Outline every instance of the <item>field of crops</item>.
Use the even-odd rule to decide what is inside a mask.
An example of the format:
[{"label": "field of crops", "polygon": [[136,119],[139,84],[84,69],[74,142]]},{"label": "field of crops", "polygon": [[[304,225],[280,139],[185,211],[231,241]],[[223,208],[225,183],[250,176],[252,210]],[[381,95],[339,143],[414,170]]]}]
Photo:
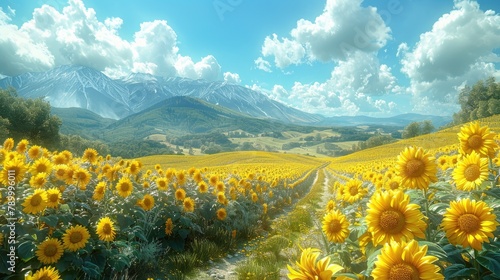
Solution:
[{"label": "field of crops", "polygon": [[473,123],[328,160],[292,154],[257,152],[225,153],[207,156],[154,156],[127,160],[97,154],[95,150],[87,149],[83,155],[74,155],[66,151],[49,151],[24,140],[16,143],[10,138],[0,148],[0,278],[6,279],[136,279],[199,279],[192,269],[205,267],[230,253],[243,252],[247,259],[239,264],[234,275],[235,279],[495,279],[500,279],[500,228],[499,147],[500,116]]}]

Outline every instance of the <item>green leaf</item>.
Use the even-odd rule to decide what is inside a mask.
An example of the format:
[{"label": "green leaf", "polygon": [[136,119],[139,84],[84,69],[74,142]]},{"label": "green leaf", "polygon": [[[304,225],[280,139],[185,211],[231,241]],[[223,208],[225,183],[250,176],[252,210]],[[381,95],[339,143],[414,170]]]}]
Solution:
[{"label": "green leaf", "polygon": [[82,267],[83,272],[88,276],[91,278],[98,278],[100,275],[100,271],[99,266],[89,261],[85,261]]},{"label": "green leaf", "polygon": [[448,279],[459,277],[460,278],[470,277],[472,275],[477,273],[477,270],[473,268],[468,268],[464,266],[466,265],[460,264],[452,264],[452,265],[446,268],[444,272],[444,276]]},{"label": "green leaf", "polygon": [[429,206],[429,210],[432,212],[440,214],[443,214],[450,205],[447,203],[436,203]]},{"label": "green leaf", "polygon": [[484,193],[489,196],[494,197],[498,199],[500,199],[500,188],[495,188],[487,190]]},{"label": "green leaf", "polygon": [[419,245],[421,246],[425,245],[428,247],[428,251],[427,254],[430,255],[437,257],[442,260],[446,260],[448,257],[448,255],[446,251],[437,244],[427,241],[418,241]]},{"label": "green leaf", "polygon": [[121,215],[117,215],[117,221],[120,228],[121,229],[123,230],[131,226],[134,222],[133,218],[129,217],[130,216],[126,216],[119,214]]},{"label": "green leaf", "polygon": [[190,232],[188,229],[180,229],[178,232],[179,235],[184,239],[186,239]]},{"label": "green leaf", "polygon": [[381,248],[376,250],[368,256],[367,261],[367,273],[370,274],[373,269],[375,261],[380,253],[381,253]]},{"label": "green leaf", "polygon": [[58,217],[55,215],[51,215],[49,216],[45,216],[40,218],[40,221],[46,224],[51,227],[56,227],[58,223]]},{"label": "green leaf", "polygon": [[493,252],[489,251],[482,251],[476,260],[484,267],[491,271],[493,273],[498,276],[500,276],[500,253]]},{"label": "green leaf", "polygon": [[29,241],[26,241],[18,245],[17,251],[19,258],[21,258],[25,262],[34,257],[34,251],[36,247],[33,242]]}]

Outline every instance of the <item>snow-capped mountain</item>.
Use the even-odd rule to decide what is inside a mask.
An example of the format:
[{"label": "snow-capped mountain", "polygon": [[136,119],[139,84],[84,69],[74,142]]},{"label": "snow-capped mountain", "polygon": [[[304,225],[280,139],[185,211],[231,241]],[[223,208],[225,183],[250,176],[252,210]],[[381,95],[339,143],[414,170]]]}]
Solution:
[{"label": "snow-capped mountain", "polygon": [[322,116],[306,113],[270,99],[266,95],[241,86],[226,83],[220,81],[210,82],[202,80],[194,80],[182,78],[166,78],[140,73],[134,73],[122,79],[115,80],[94,69],[81,66],[61,66],[45,72],[27,73],[13,77],[6,77],[0,80],[0,88],[15,87],[20,96],[30,98],[45,98],[53,107],[64,108],[77,107],[87,109],[106,118],[120,119],[132,114],[146,109],[168,98],[175,96],[187,96],[201,99],[213,104],[219,105],[254,117],[275,119],[291,123],[310,123],[322,120]]}]

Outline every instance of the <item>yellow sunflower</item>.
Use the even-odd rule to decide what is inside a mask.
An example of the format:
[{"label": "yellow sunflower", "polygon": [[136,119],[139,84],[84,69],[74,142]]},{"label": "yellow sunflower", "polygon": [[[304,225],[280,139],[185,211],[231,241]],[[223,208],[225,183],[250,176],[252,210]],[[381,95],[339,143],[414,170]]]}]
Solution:
[{"label": "yellow sunflower", "polygon": [[268,210],[268,204],[266,203],[264,203],[262,204],[263,208],[263,214],[267,214]]},{"label": "yellow sunflower", "polygon": [[476,189],[488,178],[489,172],[488,166],[488,162],[487,158],[481,158],[480,154],[473,151],[471,153],[464,156],[458,163],[456,167],[453,172],[453,178],[455,182],[458,189],[466,191],[470,191]]},{"label": "yellow sunflower", "polygon": [[205,182],[201,181],[198,185],[198,191],[201,193],[206,193],[208,190],[208,186]]},{"label": "yellow sunflower", "polygon": [[[74,170],[72,175],[73,179],[73,182],[78,186],[80,190],[85,190],[91,179],[91,174],[86,169],[82,168],[78,168],[76,169],[72,169]],[[67,169],[66,171],[67,175],[71,172]]]},{"label": "yellow sunflower", "polygon": [[13,138],[8,138],[4,141],[3,146],[3,148],[8,151],[12,150],[14,146],[15,142],[14,142]]},{"label": "yellow sunflower", "polygon": [[201,172],[198,170],[196,170],[193,174],[192,176],[194,181],[198,183],[201,183],[203,179],[202,176]]},{"label": "yellow sunflower", "polygon": [[257,193],[253,192],[252,193],[251,198],[254,203],[258,201],[259,197],[258,197]]},{"label": "yellow sunflower", "polygon": [[209,184],[213,186],[217,186],[216,185],[218,181],[218,176],[214,175],[211,175],[209,179]]},{"label": "yellow sunflower", "polygon": [[28,144],[29,146],[29,141],[25,139],[23,139],[17,144],[16,149],[16,151],[21,154],[24,154],[26,152],[27,148]]},{"label": "yellow sunflower", "polygon": [[63,240],[63,244],[64,248],[69,250],[70,251],[74,252],[82,248],[84,248],[88,241],[90,237],[90,234],[86,228],[80,225],[76,225],[69,228],[68,228],[62,238]]},{"label": "yellow sunflower", "polygon": [[401,178],[398,176],[393,176],[392,178],[387,180],[384,184],[384,188],[387,190],[393,190],[400,189],[402,188],[401,183]]},{"label": "yellow sunflower", "polygon": [[31,177],[29,183],[31,187],[36,188],[42,188],[47,182],[47,173],[43,172],[41,172]]},{"label": "yellow sunflower", "polygon": [[116,186],[116,189],[118,193],[120,196],[125,198],[129,196],[132,192],[133,188],[133,184],[132,183],[128,177],[121,177],[119,181]]},{"label": "yellow sunflower", "polygon": [[390,280],[411,279],[434,280],[440,280],[445,278],[440,272],[440,267],[432,263],[438,261],[437,257],[426,255],[428,249],[427,245],[419,246],[418,242],[414,240],[407,243],[403,242],[399,243],[394,241],[384,244],[380,254],[375,263],[375,267],[371,274],[374,280]]},{"label": "yellow sunflower", "polygon": [[149,194],[146,194],[139,202],[139,206],[146,211],[147,211],[151,210],[154,206],[154,197]]},{"label": "yellow sunflower", "polygon": [[56,209],[59,205],[62,195],[59,189],[57,188],[51,188],[46,191],[47,197],[47,201],[46,205],[48,208],[52,208]]},{"label": "yellow sunflower", "polygon": [[185,212],[193,212],[194,210],[195,204],[194,200],[188,197],[184,199],[183,204],[183,208]]},{"label": "yellow sunflower", "polygon": [[33,160],[38,158],[42,156],[43,151],[41,147],[37,145],[34,145],[29,148],[28,153],[29,158],[33,159]]},{"label": "yellow sunflower", "polygon": [[327,202],[325,209],[326,207],[326,212],[329,212],[335,209],[335,202],[333,200],[329,200],[328,203]]},{"label": "yellow sunflower", "polygon": [[136,160],[132,160],[126,170],[126,172],[132,175],[136,175],[140,172],[142,164],[138,161]]},{"label": "yellow sunflower", "polygon": [[344,187],[343,195],[343,199],[348,202],[351,203],[355,203],[353,202],[360,200],[367,193],[367,189],[362,186],[363,182],[357,179],[352,179],[348,181]]},{"label": "yellow sunflower", "polygon": [[401,152],[397,158],[397,172],[401,179],[402,186],[406,188],[417,189],[427,189],[430,183],[437,181],[436,172],[437,174],[437,166],[435,162],[435,158],[421,148],[419,147],[408,147],[402,152]]},{"label": "yellow sunflower", "polygon": [[96,233],[97,233],[100,240],[105,241],[113,241],[115,237],[116,234],[113,221],[108,217],[104,217],[99,220],[97,227]]},{"label": "yellow sunflower", "polygon": [[495,141],[495,133],[491,132],[488,126],[483,126],[481,127],[479,122],[476,121],[469,124],[465,124],[461,129],[458,136],[460,143],[460,153],[465,154],[469,154],[473,151],[479,154],[483,157],[488,157],[493,158],[495,155],[495,151],[498,147]]},{"label": "yellow sunflower", "polygon": [[409,196],[402,191],[396,190],[397,191],[376,192],[369,200],[366,221],[368,226],[368,230],[372,235],[372,241],[375,246],[389,242],[390,240],[401,241],[410,241],[416,237],[425,238],[424,232],[427,226],[423,219],[424,217],[420,210],[420,206],[416,204],[409,204],[410,201]]},{"label": "yellow sunflower", "polygon": [[338,210],[332,211],[324,216],[322,223],[322,228],[323,232],[327,237],[330,242],[339,243],[343,243],[348,236],[350,232],[348,228],[349,227],[349,223],[344,215]]},{"label": "yellow sunflower", "polygon": [[6,187],[13,179],[16,184],[20,182],[20,181],[24,179],[26,171],[28,170],[28,168],[24,162],[24,161],[18,158],[14,158],[16,159],[9,160],[5,160],[3,164],[3,170],[1,170],[0,175],[0,180]]},{"label": "yellow sunflower", "polygon": [[96,164],[97,163],[98,153],[95,149],[89,148],[87,148],[84,152],[82,158],[83,160],[92,164]]},{"label": "yellow sunflower", "polygon": [[43,172],[47,174],[50,174],[52,169],[52,164],[50,160],[46,158],[40,158],[33,163],[30,169],[30,172],[34,175],[38,174]]},{"label": "yellow sunflower", "polygon": [[32,275],[28,275],[26,276],[26,280],[60,280],[61,278],[57,269],[51,266],[47,266],[49,267],[43,267],[38,270]]},{"label": "yellow sunflower", "polygon": [[44,241],[40,244],[37,247],[37,249],[35,253],[39,261],[44,264],[51,264],[56,263],[60,259],[63,254],[63,247],[61,243],[58,239],[54,238],[51,238]]},{"label": "yellow sunflower", "polygon": [[180,201],[183,201],[185,198],[186,197],[186,193],[184,189],[180,188],[178,188],[175,193],[175,198]]},{"label": "yellow sunflower", "polygon": [[298,266],[298,270],[296,270],[289,265],[287,265],[288,271],[291,272],[287,275],[290,280],[330,280],[332,276],[344,268],[336,264],[330,264],[330,257],[325,257],[317,262],[317,260],[320,254],[320,250],[313,248],[307,248],[302,251],[300,259],[296,264]]},{"label": "yellow sunflower", "polygon": [[216,213],[217,219],[223,221],[221,220],[225,220],[227,216],[227,212],[226,212],[225,208],[221,208],[216,211]]},{"label": "yellow sunflower", "polygon": [[496,216],[488,205],[482,201],[470,200],[468,197],[459,201],[452,201],[443,218],[441,225],[450,243],[456,245],[461,245],[465,248],[470,247],[477,250],[481,250],[483,242],[489,243],[489,239],[494,237],[493,233],[499,224],[496,220]]},{"label": "yellow sunflower", "polygon": [[47,204],[47,195],[45,190],[41,189],[36,189],[34,193],[26,198],[23,204],[21,205],[24,207],[22,211],[28,214],[36,214],[43,211],[45,208]]},{"label": "yellow sunflower", "polygon": [[97,201],[99,201],[103,199],[105,194],[106,188],[106,183],[104,182],[99,182],[95,187],[92,198]]},{"label": "yellow sunflower", "polygon": [[184,185],[186,183],[186,179],[187,179],[185,174],[183,170],[176,172],[177,185],[178,184],[180,186]]},{"label": "yellow sunflower", "polygon": [[165,191],[168,189],[168,179],[166,178],[159,178],[157,179],[156,180],[156,185],[158,189],[158,190]]},{"label": "yellow sunflower", "polygon": [[173,233],[173,228],[174,226],[171,218],[168,218],[166,222],[165,223],[165,233],[168,237],[169,236]]}]

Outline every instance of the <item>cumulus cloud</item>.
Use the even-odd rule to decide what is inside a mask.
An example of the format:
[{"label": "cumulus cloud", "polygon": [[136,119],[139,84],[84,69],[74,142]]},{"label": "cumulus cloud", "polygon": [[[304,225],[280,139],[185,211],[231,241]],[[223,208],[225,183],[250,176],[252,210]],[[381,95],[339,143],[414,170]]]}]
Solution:
[{"label": "cumulus cloud", "polygon": [[421,34],[420,39],[411,50],[405,45],[399,47],[404,53],[401,62],[403,71],[411,80],[410,91],[422,105],[426,99],[430,103],[436,102],[449,103],[456,103],[457,88],[464,83],[472,84],[489,76],[499,76],[499,72],[495,68],[494,63],[499,61],[499,56],[493,52],[500,47],[500,16],[493,11],[482,11],[477,2],[467,0],[463,1],[456,1],[452,11],[440,17],[434,24],[431,31]]},{"label": "cumulus cloud", "polygon": [[121,38],[118,33],[123,23],[122,19],[114,17],[99,21],[93,8],[86,8],[82,0],[70,0],[67,6],[60,12],[51,6],[45,5],[34,10],[32,18],[19,27],[10,23],[11,18],[0,9],[0,51],[2,55],[0,59],[0,73],[12,76],[28,71],[43,71],[59,65],[76,64],[92,67],[114,77],[126,75],[131,72],[141,72],[164,76],[179,76],[192,78],[214,80],[219,77],[221,68],[216,59],[212,55],[208,55],[195,62],[189,57],[181,55],[177,43],[177,35],[165,20],[157,20],[150,22],[143,22],[131,41]]},{"label": "cumulus cloud", "polygon": [[305,55],[305,49],[302,44],[296,41],[284,38],[280,41],[275,33],[270,37],[266,37],[261,51],[263,56],[274,56],[274,61],[276,66],[280,68],[285,68],[292,64],[297,64],[301,63],[302,59]]},{"label": "cumulus cloud", "polygon": [[240,84],[241,82],[241,80],[239,74],[235,73],[227,72],[226,72],[223,74],[224,80],[225,81],[229,83],[236,84]]},{"label": "cumulus cloud", "polygon": [[258,57],[254,62],[257,68],[258,69],[262,70],[266,72],[272,72],[271,67],[271,63],[265,60],[261,57]]}]

